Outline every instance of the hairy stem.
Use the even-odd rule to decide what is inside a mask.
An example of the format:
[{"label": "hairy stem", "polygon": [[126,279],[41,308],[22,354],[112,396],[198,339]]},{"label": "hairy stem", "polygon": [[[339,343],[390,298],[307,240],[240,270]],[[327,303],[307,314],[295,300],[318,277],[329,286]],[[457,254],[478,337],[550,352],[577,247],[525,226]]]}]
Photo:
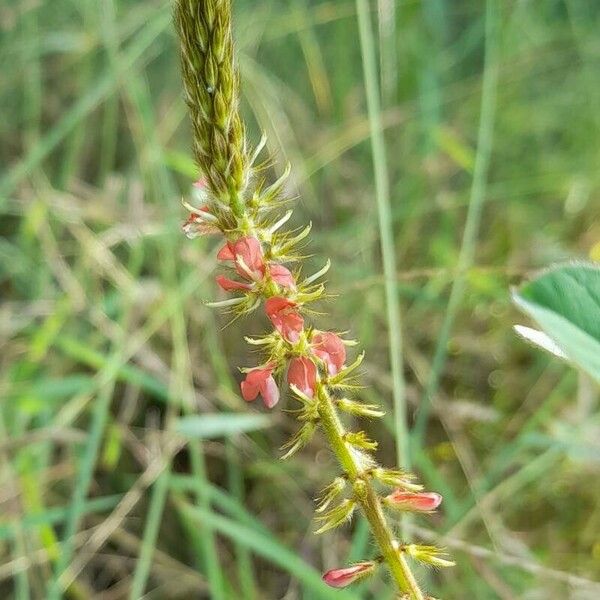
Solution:
[{"label": "hairy stem", "polygon": [[331,448],[347,477],[353,486],[359,479],[361,491],[355,495],[369,524],[374,538],[388,567],[397,587],[401,593],[408,593],[411,600],[424,600],[424,596],[404,557],[398,549],[398,545],[384,515],[379,498],[372,486],[368,477],[363,477],[363,470],[344,439],[345,430],[341,422],[334,404],[324,385],[319,385],[318,391],[319,405],[319,415],[322,428]]}]

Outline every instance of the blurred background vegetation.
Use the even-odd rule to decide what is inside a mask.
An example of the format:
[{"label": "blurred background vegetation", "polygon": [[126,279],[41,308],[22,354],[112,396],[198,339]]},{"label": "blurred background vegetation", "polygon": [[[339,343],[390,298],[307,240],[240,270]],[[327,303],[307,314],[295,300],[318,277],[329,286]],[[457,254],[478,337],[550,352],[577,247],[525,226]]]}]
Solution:
[{"label": "blurred background vegetation", "polygon": [[[202,303],[219,295],[213,282],[214,240],[186,241],[179,228],[185,216],[180,200],[198,174],[190,157],[190,131],[184,106],[169,2],[162,0],[3,0],[0,6],[0,346],[0,595],[4,598],[50,598],[60,572],[65,598],[363,599],[392,597],[383,578],[337,594],[320,584],[320,571],[373,553],[361,520],[331,535],[313,536],[312,499],[337,470],[321,439],[284,464],[277,449],[293,431],[293,419],[278,408],[254,432],[212,437],[198,424],[192,442],[176,434],[179,413],[255,413],[263,409],[239,400],[235,367],[253,361],[240,336],[264,327],[261,315],[231,324]],[[485,203],[465,293],[458,306],[425,434],[411,444],[411,462],[426,484],[446,497],[441,513],[413,524],[422,540],[441,539],[459,564],[452,570],[422,573],[432,594],[443,599],[595,600],[600,597],[600,425],[597,390],[577,374],[517,339],[510,327],[521,319],[510,305],[509,288],[535,270],[560,259],[600,258],[600,4],[594,0],[500,0],[498,79],[492,161],[480,195]],[[356,7],[352,0],[235,0],[236,29],[250,139],[266,131],[275,175],[289,159],[293,168],[291,195],[297,195],[295,222],[313,221],[314,267],[331,257],[330,288],[337,295],[323,326],[348,330],[367,350],[363,396],[389,408],[378,457],[388,466],[395,462],[386,322],[377,214]],[[380,60],[383,119],[387,146],[410,421],[428,383],[457,263],[478,149],[485,39],[485,2],[477,0],[370,0],[373,35]]]}]

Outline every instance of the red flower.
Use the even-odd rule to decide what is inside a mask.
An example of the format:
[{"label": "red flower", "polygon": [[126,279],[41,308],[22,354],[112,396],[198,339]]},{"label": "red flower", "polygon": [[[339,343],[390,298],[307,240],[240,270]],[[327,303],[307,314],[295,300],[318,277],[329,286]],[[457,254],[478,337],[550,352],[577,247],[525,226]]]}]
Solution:
[{"label": "red flower", "polygon": [[295,290],[296,286],[294,277],[292,273],[284,266],[280,264],[271,264],[269,267],[269,272],[272,280],[279,285],[284,288]]},{"label": "red flower", "polygon": [[325,573],[322,578],[325,583],[330,586],[336,588],[343,588],[358,580],[370,575],[375,569],[376,563],[371,561],[365,561],[343,568],[333,569]]},{"label": "red flower", "polygon": [[258,239],[251,237],[244,237],[232,242],[227,242],[217,254],[217,259],[227,261],[235,261],[238,274],[246,279],[253,280],[263,279],[265,266],[263,259],[262,248]]},{"label": "red flower", "polygon": [[[219,229],[211,221],[203,219],[201,215],[190,211],[188,218],[182,226],[183,233],[190,239],[194,239],[200,235],[219,233]],[[203,205],[198,210],[209,215],[211,214],[207,205]]]},{"label": "red flower", "polygon": [[316,384],[317,372],[316,366],[309,358],[303,357],[299,357],[291,360],[288,370],[287,379],[289,384],[294,386],[299,389],[302,393],[311,398],[313,397]]},{"label": "red flower", "polygon": [[265,310],[267,315],[279,333],[287,340],[293,343],[298,341],[304,325],[304,320],[297,310],[297,303],[292,300],[281,297],[270,297],[265,304]]},{"label": "red flower", "polygon": [[236,281],[228,278],[222,275],[218,275],[216,278],[216,282],[223,290],[227,291],[248,290],[252,288],[251,284]]},{"label": "red flower", "polygon": [[387,504],[401,510],[424,512],[430,512],[438,508],[442,501],[442,496],[434,492],[424,492],[418,493],[408,492],[398,489],[388,495],[385,499]]},{"label": "red flower", "polygon": [[325,362],[329,375],[334,375],[338,373],[344,365],[346,358],[346,351],[343,343],[339,336],[332,332],[316,332],[312,337],[311,343],[313,352],[316,356]]},{"label": "red flower", "polygon": [[247,372],[245,380],[241,382],[241,386],[242,397],[247,401],[253,401],[259,394],[262,396],[264,403],[267,408],[271,408],[276,405],[279,399],[279,391],[276,383],[272,375],[275,365],[270,364],[263,367],[259,367]]}]

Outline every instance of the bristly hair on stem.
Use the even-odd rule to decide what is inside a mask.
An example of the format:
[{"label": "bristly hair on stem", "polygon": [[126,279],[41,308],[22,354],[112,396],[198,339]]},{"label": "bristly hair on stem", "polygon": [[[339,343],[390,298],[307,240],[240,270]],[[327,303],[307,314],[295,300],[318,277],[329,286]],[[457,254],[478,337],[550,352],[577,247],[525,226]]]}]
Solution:
[{"label": "bristly hair on stem", "polygon": [[388,520],[397,511],[430,512],[439,506],[441,495],[424,491],[409,472],[379,467],[373,455],[378,443],[368,438],[365,432],[349,430],[340,415],[344,413],[363,418],[379,418],[384,414],[377,406],[346,397],[360,389],[357,375],[365,353],[347,363],[346,347],[354,344],[333,331],[319,330],[307,320],[317,313],[308,307],[325,296],[325,285],[314,282],[328,271],[331,262],[313,276],[301,279],[299,267],[292,271],[287,265],[303,260],[302,249],[309,239],[310,226],[290,231],[284,227],[290,217],[283,185],[289,169],[271,186],[253,176],[253,165],[259,150],[249,154],[239,110],[239,82],[232,37],[230,0],[177,0],[175,7],[175,21],[181,44],[181,59],[186,101],[190,109],[194,138],[194,154],[203,175],[194,186],[195,205],[184,203],[190,213],[183,227],[187,236],[222,234],[225,242],[216,257],[228,271],[215,279],[223,291],[236,296],[212,304],[241,316],[262,306],[273,328],[266,335],[245,339],[263,354],[258,366],[242,369],[241,396],[248,402],[261,396],[266,407],[273,408],[280,400],[280,386],[285,382],[300,407],[293,411],[301,427],[283,448],[287,458],[307,445],[317,430],[322,432],[343,471],[323,490],[316,507],[319,534],[347,523],[357,509],[363,511],[380,554],[376,559],[328,571],[322,579],[333,587],[344,587],[371,575],[379,564],[386,565],[402,598],[421,600],[427,598],[410,570],[409,559],[440,567],[452,565],[439,549],[396,540]]}]

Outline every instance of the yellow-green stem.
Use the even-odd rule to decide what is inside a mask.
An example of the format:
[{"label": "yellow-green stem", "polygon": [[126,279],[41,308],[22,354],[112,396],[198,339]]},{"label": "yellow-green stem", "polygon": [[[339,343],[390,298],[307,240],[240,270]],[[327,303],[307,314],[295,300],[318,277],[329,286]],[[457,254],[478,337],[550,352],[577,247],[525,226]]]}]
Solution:
[{"label": "yellow-green stem", "polygon": [[359,480],[364,481],[363,492],[355,494],[366,518],[369,523],[373,536],[400,592],[409,596],[410,600],[424,600],[424,596],[404,557],[400,551],[384,515],[379,497],[375,491],[368,476],[363,476],[363,470],[344,439],[345,430],[340,420],[334,403],[323,384],[319,383],[317,388],[320,423],[327,439],[336,457],[351,484]]}]

